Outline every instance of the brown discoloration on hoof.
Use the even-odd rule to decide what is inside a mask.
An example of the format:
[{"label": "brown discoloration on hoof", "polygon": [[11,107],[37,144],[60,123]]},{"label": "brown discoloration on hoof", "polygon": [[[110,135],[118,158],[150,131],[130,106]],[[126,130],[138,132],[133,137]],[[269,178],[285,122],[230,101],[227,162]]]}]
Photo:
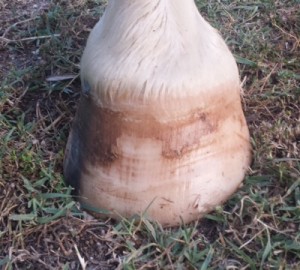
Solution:
[{"label": "brown discoloration on hoof", "polygon": [[117,121],[111,121],[114,119],[120,119],[121,117],[119,113],[112,112],[104,109],[100,110],[89,96],[82,96],[79,105],[78,111],[74,120],[71,132],[66,149],[64,165],[64,174],[66,183],[74,187],[78,191],[80,187],[81,175],[83,174],[88,175],[89,171],[85,165],[90,164],[97,166],[101,163],[101,166],[108,166],[118,158],[118,152],[116,144],[116,141],[119,136],[121,131]]},{"label": "brown discoloration on hoof", "polygon": [[73,126],[72,132],[76,134],[81,145],[80,151],[85,153],[83,160],[88,160],[91,164],[104,166],[108,166],[120,157],[121,154],[118,147],[117,140],[121,135],[125,135],[140,138],[147,138],[160,141],[162,142],[162,156],[167,159],[176,159],[180,158],[187,153],[197,148],[203,143],[202,138],[216,131],[218,126],[218,121],[207,114],[199,111],[194,112],[180,120],[169,123],[161,123],[149,114],[133,112],[117,112],[97,106],[90,97],[82,96],[77,114]]},{"label": "brown discoloration on hoof", "polygon": [[[201,109],[196,106],[187,115],[178,113],[178,117],[166,117],[161,120],[157,111],[167,110],[160,103],[119,111],[99,106],[91,96],[82,96],[74,122],[66,153],[65,170],[66,183],[73,185],[87,202],[110,210],[123,209],[121,214],[129,216],[146,209],[155,196],[159,197],[159,201],[154,203],[162,211],[176,212],[177,206],[182,202],[177,202],[177,197],[182,196],[181,200],[186,200],[188,207],[180,210],[190,220],[202,213],[209,211],[210,205],[202,202],[206,200],[212,201],[211,205],[215,205],[213,198],[207,198],[201,186],[208,187],[206,192],[218,190],[218,186],[214,185],[214,180],[220,178],[223,182],[231,179],[231,172],[225,169],[236,165],[248,142],[245,121],[239,114],[242,106],[235,99],[221,98],[211,98],[216,104]],[[183,197],[189,192],[194,193],[194,189],[203,196],[202,200]],[[238,185],[229,183],[230,187],[223,197],[230,193]],[[211,174],[202,174],[206,167],[211,168]],[[180,99],[184,107],[191,99]],[[242,173],[238,172],[234,177],[239,178]],[[210,104],[209,100],[205,100],[205,104]],[[232,140],[230,136],[234,136],[237,140]],[[225,160],[220,164],[219,159]],[[201,96],[196,98],[201,101]]]},{"label": "brown discoloration on hoof", "polygon": [[[85,164],[88,163],[93,166],[108,167],[117,160],[124,158],[118,144],[118,140],[122,135],[140,139],[150,139],[161,142],[162,148],[161,156],[166,160],[179,159],[192,151],[206,146],[212,143],[213,134],[217,133],[222,122],[231,117],[236,118],[236,112],[241,109],[225,101],[223,109],[219,109],[213,108],[204,112],[200,109],[196,109],[189,114],[176,121],[175,120],[164,123],[160,122],[146,111],[128,111],[118,112],[98,106],[91,96],[82,96],[76,117],[73,124],[72,133],[68,146],[70,154],[66,154],[67,158],[73,159],[77,155],[74,166],[77,170],[87,172]],[[245,126],[245,120],[240,119],[241,125]],[[219,100],[216,104],[223,104]]]},{"label": "brown discoloration on hoof", "polygon": [[218,123],[212,119],[205,113],[196,111],[187,118],[171,126],[164,129],[161,139],[163,143],[163,149],[162,156],[167,159],[180,159],[181,157],[195,149],[199,148],[204,143],[203,138],[212,133],[216,131],[218,127]]},{"label": "brown discoloration on hoof", "polygon": [[121,135],[121,128],[120,124],[122,117],[121,113],[115,112],[105,109],[100,108],[94,103],[90,97],[83,96],[80,101],[78,111],[72,128],[74,133],[77,133],[82,146],[80,150],[84,153],[83,162],[88,161],[92,164],[95,165],[101,164],[103,166],[107,166],[113,162],[118,158],[117,138]]}]

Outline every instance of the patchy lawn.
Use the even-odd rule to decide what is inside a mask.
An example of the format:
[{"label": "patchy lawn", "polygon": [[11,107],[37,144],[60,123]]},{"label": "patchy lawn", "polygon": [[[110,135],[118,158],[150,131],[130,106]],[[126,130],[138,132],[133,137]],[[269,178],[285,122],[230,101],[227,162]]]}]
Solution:
[{"label": "patchy lawn", "polygon": [[220,31],[233,52],[239,65],[244,88],[243,100],[246,117],[250,128],[254,153],[254,162],[242,188],[222,207],[195,223],[171,229],[162,229],[160,225],[142,218],[138,224],[127,220],[116,222],[109,220],[95,220],[81,211],[70,195],[71,190],[64,185],[62,173],[63,154],[72,118],[75,112],[80,90],[80,83],[78,75],[80,57],[89,32],[105,9],[105,1],[97,0],[10,0],[0,4],[0,231],[0,268],[5,269],[83,269],[107,269],[300,269],[300,4],[298,0],[218,1],[196,1],[201,13]]}]

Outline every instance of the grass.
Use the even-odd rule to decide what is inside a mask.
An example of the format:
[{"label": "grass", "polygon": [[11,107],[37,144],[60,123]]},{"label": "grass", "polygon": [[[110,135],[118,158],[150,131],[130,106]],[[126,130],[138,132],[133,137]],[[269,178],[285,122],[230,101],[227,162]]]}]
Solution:
[{"label": "grass", "polygon": [[206,269],[300,269],[300,11],[299,0],[215,1],[196,1],[200,11],[222,34],[236,57],[244,86],[244,108],[251,133],[254,152],[254,161],[242,188],[224,205],[197,222],[177,228],[167,229],[142,217],[136,222],[132,220],[113,221],[109,220],[95,220],[81,211],[70,195],[71,190],[64,185],[62,174],[63,152],[80,91],[80,82],[78,76],[80,56],[90,30],[104,11],[105,1],[89,0],[66,1],[62,0],[24,1],[12,0],[0,5],[0,51],[0,138],[0,268],[9,269]]}]

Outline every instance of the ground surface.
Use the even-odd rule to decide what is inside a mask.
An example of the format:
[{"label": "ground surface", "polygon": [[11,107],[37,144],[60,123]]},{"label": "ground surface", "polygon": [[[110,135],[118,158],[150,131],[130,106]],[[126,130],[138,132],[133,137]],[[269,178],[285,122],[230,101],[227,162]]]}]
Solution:
[{"label": "ground surface", "polygon": [[64,186],[62,176],[63,152],[80,91],[80,82],[78,76],[80,56],[88,34],[105,7],[105,1],[79,0],[74,1],[54,0],[11,0],[0,2],[0,192],[0,267],[6,269],[221,269],[300,269],[300,12],[300,4],[298,0],[276,1],[196,1],[201,12],[223,35],[236,57],[244,84],[244,108],[251,133],[254,152],[254,161],[244,185],[225,205],[196,223],[172,229],[162,229],[159,225],[143,219],[137,225],[125,220],[118,223],[107,220],[97,221],[82,213],[70,197],[70,189]]}]

